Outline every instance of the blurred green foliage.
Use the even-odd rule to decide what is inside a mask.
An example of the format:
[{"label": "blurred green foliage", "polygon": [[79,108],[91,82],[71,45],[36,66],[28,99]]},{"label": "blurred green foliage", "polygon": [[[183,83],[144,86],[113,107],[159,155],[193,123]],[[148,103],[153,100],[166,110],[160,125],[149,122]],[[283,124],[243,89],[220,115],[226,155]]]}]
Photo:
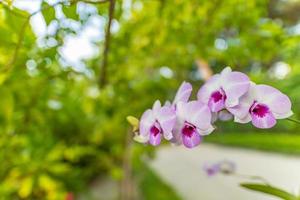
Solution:
[{"label": "blurred green foliage", "polygon": [[152,200],[156,199],[163,200],[171,200],[169,199],[176,200],[181,200],[181,198],[175,193],[177,192],[173,190],[175,189],[172,189],[165,183],[161,181],[157,174],[156,174],[150,169],[146,166],[145,167],[139,174],[140,178],[139,183],[143,197],[144,200]]},{"label": "blurred green foliage", "polygon": [[[246,72],[257,82],[269,83],[281,89],[292,97],[295,113],[299,118],[300,90],[300,35],[293,31],[299,20],[295,11],[299,6],[299,1],[255,0],[199,0],[186,1],[182,0],[117,0],[116,4],[114,22],[119,25],[119,31],[112,33],[107,70],[107,85],[103,88],[98,87],[100,64],[103,58],[102,54],[89,60],[83,60],[86,66],[84,71],[77,70],[74,66],[65,64],[60,50],[68,36],[78,35],[93,16],[101,16],[108,22],[108,3],[90,3],[98,12],[85,14],[80,12],[78,8],[84,1],[75,1],[56,4],[55,9],[46,2],[42,2],[40,11],[47,25],[54,29],[43,38],[39,38],[33,33],[29,21],[29,14],[15,7],[12,0],[0,3],[0,176],[0,196],[4,199],[62,199],[68,191],[79,192],[91,178],[108,173],[116,179],[122,179],[123,175],[122,163],[126,146],[126,136],[129,130],[126,120],[127,115],[139,116],[156,98],[164,101],[171,98],[182,80],[191,81],[197,90],[203,80],[203,74],[199,73],[196,63],[197,58],[205,61],[215,73],[228,64],[234,69]],[[290,65],[291,71],[282,81],[271,76],[274,63],[280,61]],[[153,149],[135,143],[133,150],[135,168],[139,165],[140,155]],[[281,123],[277,129],[296,130],[296,126]],[[103,51],[103,40],[93,42]],[[222,124],[219,126],[225,130],[232,128],[230,124]],[[77,23],[79,30],[65,24]],[[65,17],[59,17],[56,10],[61,10]],[[44,41],[40,46],[36,39]]]},{"label": "blurred green foliage", "polygon": [[209,135],[210,136],[205,137],[205,142],[219,144],[234,147],[239,147],[255,149],[266,151],[276,152],[281,153],[292,155],[300,155],[300,136],[298,131],[296,134],[279,133],[273,133],[264,131],[260,133],[250,132],[244,133],[246,132],[235,132],[221,133],[221,132]]}]

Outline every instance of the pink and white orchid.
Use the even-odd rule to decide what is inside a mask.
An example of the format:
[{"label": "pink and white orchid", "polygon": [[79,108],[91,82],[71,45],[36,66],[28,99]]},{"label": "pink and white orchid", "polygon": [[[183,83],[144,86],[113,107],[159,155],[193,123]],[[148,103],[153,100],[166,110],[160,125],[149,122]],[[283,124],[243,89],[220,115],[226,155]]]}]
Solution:
[{"label": "pink and white orchid", "polygon": [[133,138],[140,143],[149,143],[154,146],[161,144],[162,137],[174,144],[182,144],[188,148],[193,148],[200,144],[203,136],[211,133],[214,129],[212,123],[218,119],[225,121],[230,120],[234,115],[234,121],[240,123],[247,123],[251,121],[254,126],[260,128],[272,128],[276,123],[276,119],[280,119],[287,118],[293,114],[291,110],[291,102],[289,98],[278,90],[268,85],[257,85],[251,82],[247,76],[240,72],[236,72],[227,67],[222,72],[211,77],[198,92],[196,101],[189,101],[192,91],[192,85],[187,82],[183,82],[179,88],[172,103],[168,101],[162,106],[158,99],[154,104],[152,108],[145,111],[142,116],[140,122],[134,117],[128,118],[129,122],[133,125],[135,134],[139,128],[139,133]]},{"label": "pink and white orchid", "polygon": [[175,96],[173,103],[173,107],[176,112],[177,119],[176,124],[173,130],[173,139],[170,141],[175,144],[184,144],[187,148],[192,148],[200,144],[201,140],[201,135],[209,134],[214,129],[211,124],[211,113],[209,109],[206,105],[199,101],[192,101],[188,102],[189,99],[192,92],[192,85],[184,81],[179,88]]},{"label": "pink and white orchid", "polygon": [[276,119],[282,119],[290,117],[293,113],[291,110],[291,102],[289,98],[278,90],[270,86],[261,84],[257,86],[255,83],[251,83],[249,90],[240,100],[240,104],[237,106],[229,109],[230,112],[234,114],[235,118],[235,122],[243,123],[247,123],[251,121],[254,126],[258,128],[270,128],[276,125]]},{"label": "pink and white orchid", "polygon": [[214,130],[213,126],[211,124],[211,113],[208,106],[199,101],[193,101],[187,102],[179,101],[176,105],[176,111],[177,119],[176,124],[173,130],[174,139],[170,141],[177,144],[183,143],[187,148],[192,148],[200,144],[202,135],[206,135],[210,133]]},{"label": "pink and white orchid", "polygon": [[160,144],[162,136],[167,140],[169,140],[173,138],[172,131],[176,121],[176,113],[174,109],[173,109],[169,106],[161,106],[161,102],[157,100],[154,104],[152,109],[149,109],[144,112],[141,118],[139,127],[140,133],[138,137],[139,142],[145,143],[149,142],[151,145],[156,146]]},{"label": "pink and white orchid", "polygon": [[230,67],[226,67],[220,74],[213,75],[200,89],[198,92],[197,97],[200,101],[208,105],[212,112],[218,112],[224,109],[230,108],[238,105],[240,97],[245,94],[248,90],[250,85],[250,81],[247,75],[240,72],[232,71]]}]

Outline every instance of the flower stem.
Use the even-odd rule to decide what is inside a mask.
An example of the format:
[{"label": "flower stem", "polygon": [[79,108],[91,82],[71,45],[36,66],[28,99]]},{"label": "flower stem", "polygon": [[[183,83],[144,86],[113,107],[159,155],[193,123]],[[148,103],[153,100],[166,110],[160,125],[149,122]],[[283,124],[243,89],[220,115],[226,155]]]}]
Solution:
[{"label": "flower stem", "polygon": [[295,119],[287,118],[287,120],[295,123],[300,124],[300,121]]}]

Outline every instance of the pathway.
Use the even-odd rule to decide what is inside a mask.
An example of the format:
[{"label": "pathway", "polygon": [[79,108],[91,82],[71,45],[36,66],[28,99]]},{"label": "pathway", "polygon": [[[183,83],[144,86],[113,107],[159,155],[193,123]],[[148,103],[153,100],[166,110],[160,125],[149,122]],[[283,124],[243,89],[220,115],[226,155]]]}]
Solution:
[{"label": "pathway", "polygon": [[154,169],[161,178],[175,189],[184,200],[272,200],[276,200],[276,198],[260,193],[244,190],[237,185],[241,182],[249,182],[249,180],[220,174],[213,177],[208,177],[203,170],[203,165],[208,162],[211,163],[226,159],[232,161],[237,165],[237,172],[242,174],[257,175],[262,176],[274,185],[294,193],[299,194],[300,188],[300,157],[296,157],[272,153],[258,151],[225,147],[211,144],[201,144],[198,148],[192,149],[187,149],[181,146],[179,147],[165,146],[160,148],[157,152],[156,159],[150,162],[150,167]]}]

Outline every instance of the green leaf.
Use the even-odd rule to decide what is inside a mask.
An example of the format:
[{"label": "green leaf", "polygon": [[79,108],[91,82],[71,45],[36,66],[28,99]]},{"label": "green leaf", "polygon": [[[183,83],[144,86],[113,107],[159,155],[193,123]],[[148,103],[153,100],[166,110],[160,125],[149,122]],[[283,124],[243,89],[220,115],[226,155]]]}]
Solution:
[{"label": "green leaf", "polygon": [[298,198],[292,194],[289,193],[283,190],[282,189],[267,185],[263,184],[259,184],[245,183],[241,183],[240,186],[248,189],[251,190],[264,193],[267,194],[278,197],[285,200],[298,200]]},{"label": "green leaf", "polygon": [[29,15],[27,12],[20,10],[16,8],[10,10],[4,7],[4,13],[6,25],[12,30],[15,32],[19,33],[20,30],[24,23],[26,22]]},{"label": "green leaf", "polygon": [[50,5],[44,2],[42,4],[42,13],[44,18],[47,25],[49,25],[52,20],[55,19],[55,11],[54,7],[53,7]]},{"label": "green leaf", "polygon": [[64,13],[67,18],[73,19],[75,20],[79,20],[79,17],[77,11],[77,5],[75,4],[68,6],[63,6],[63,8],[62,8]]}]

